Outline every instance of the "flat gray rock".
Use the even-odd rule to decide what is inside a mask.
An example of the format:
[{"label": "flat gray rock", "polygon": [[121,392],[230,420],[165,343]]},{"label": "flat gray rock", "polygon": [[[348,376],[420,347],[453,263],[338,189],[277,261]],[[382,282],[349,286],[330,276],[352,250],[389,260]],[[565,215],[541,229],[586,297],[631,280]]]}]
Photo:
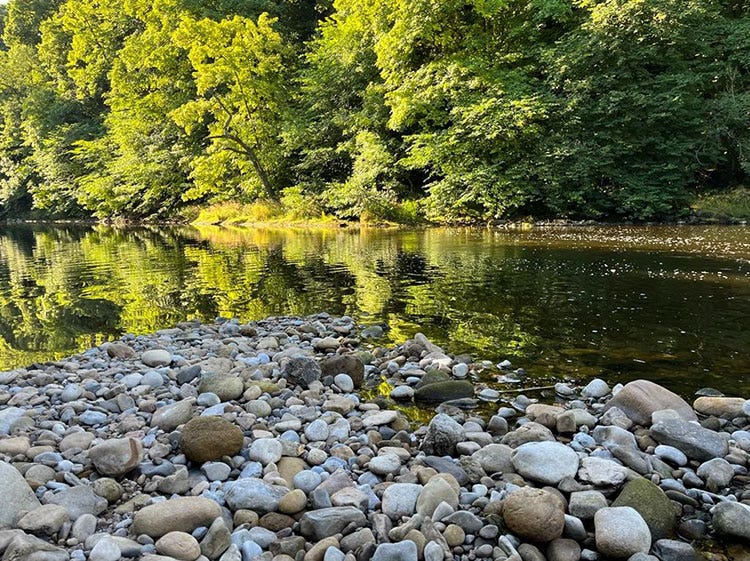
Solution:
[{"label": "flat gray rock", "polygon": [[661,421],[651,427],[651,436],[659,443],[675,447],[683,452],[688,458],[700,461],[705,461],[715,458],[722,458],[728,454],[728,443],[726,438],[721,434],[705,428],[697,424],[675,419]]},{"label": "flat gray rock", "polygon": [[518,447],[514,452],[511,459],[513,466],[518,474],[535,481],[551,485],[557,485],[564,477],[575,477],[579,467],[579,457],[575,451],[561,443],[546,441],[542,442],[529,442]]},{"label": "flat gray rock", "polygon": [[351,524],[361,527],[365,525],[367,521],[363,512],[357,508],[349,506],[343,507],[332,507],[309,511],[300,518],[299,527],[301,534],[309,539],[321,540],[334,535],[338,533]]},{"label": "flat gray rock", "polygon": [[280,499],[290,491],[286,487],[269,484],[259,479],[253,478],[241,478],[234,482],[225,485],[226,493],[225,497],[228,505],[232,510],[245,509],[252,510],[263,513],[268,512],[275,512],[278,508]]}]

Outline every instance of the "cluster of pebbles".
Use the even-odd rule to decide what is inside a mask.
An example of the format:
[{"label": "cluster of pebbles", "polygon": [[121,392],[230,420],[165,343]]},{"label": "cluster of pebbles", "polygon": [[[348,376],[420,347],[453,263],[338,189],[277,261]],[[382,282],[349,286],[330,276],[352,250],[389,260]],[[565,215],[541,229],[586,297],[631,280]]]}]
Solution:
[{"label": "cluster of pebbles", "polygon": [[[0,553],[3,561],[113,561],[125,558],[192,561],[430,561],[455,560],[569,561],[606,559],[685,561],[704,556],[720,559],[747,558],[750,539],[749,400],[716,396],[700,396],[692,406],[667,389],[643,380],[612,388],[598,379],[581,388],[557,383],[551,404],[516,395],[506,403],[500,391],[471,383],[485,365],[449,355],[420,335],[395,348],[364,348],[363,339],[380,334],[377,327],[362,329],[349,318],[322,314],[305,318],[281,317],[243,324],[223,319],[210,326],[191,321],[146,337],[129,335],[66,360],[0,373]],[[415,427],[403,412],[414,399],[437,412],[428,424]],[[478,414],[477,398],[496,400],[491,415]],[[364,399],[374,385],[387,395]],[[702,546],[711,539],[722,545],[719,551]]]}]

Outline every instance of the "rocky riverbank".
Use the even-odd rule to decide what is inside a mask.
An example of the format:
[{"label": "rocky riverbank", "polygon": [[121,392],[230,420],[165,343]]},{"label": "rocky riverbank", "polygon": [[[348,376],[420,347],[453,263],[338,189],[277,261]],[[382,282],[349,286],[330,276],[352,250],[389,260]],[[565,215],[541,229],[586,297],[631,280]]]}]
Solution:
[{"label": "rocky riverbank", "polygon": [[[350,319],[322,315],[305,318],[274,318],[246,324],[224,320],[210,326],[188,322],[150,336],[127,336],[63,361],[0,373],[0,529],[2,561],[114,561],[121,558],[241,561],[439,561],[443,560],[588,561],[603,559],[686,561],[703,555],[718,559],[750,556],[750,463],[750,400],[717,396],[700,396],[692,406],[670,391],[644,380],[612,388],[598,379],[581,388],[560,382],[548,404],[515,393],[507,402],[496,388],[477,389],[472,380],[488,365],[449,355],[420,335],[391,350],[363,345],[379,328],[362,329]],[[438,412],[426,426],[414,427],[399,407],[415,400]],[[477,399],[494,404],[488,417],[476,412]],[[389,394],[369,401],[363,398],[374,385]],[[706,551],[704,541],[716,539],[721,552]]]}]

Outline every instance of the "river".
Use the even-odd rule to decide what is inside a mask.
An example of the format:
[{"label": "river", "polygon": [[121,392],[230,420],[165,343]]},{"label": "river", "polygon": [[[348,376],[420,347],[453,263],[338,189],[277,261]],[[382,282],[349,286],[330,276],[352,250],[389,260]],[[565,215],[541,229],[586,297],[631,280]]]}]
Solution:
[{"label": "river", "polygon": [[[498,362],[507,359],[527,372],[515,386],[546,384],[563,378],[582,382],[599,376],[611,383],[646,377],[689,397],[700,387],[714,387],[729,395],[750,396],[750,227],[702,226],[535,228],[520,230],[460,229],[389,230],[379,229],[296,229],[151,228],[123,229],[71,226],[6,226],[0,229],[0,369],[9,369],[73,354],[124,333],[150,333],[189,318],[209,320],[219,316],[252,320],[271,315],[316,313],[347,314],[363,323],[387,325],[384,343],[401,343],[419,330],[450,352]],[[486,381],[497,382],[502,373],[491,370]]]}]

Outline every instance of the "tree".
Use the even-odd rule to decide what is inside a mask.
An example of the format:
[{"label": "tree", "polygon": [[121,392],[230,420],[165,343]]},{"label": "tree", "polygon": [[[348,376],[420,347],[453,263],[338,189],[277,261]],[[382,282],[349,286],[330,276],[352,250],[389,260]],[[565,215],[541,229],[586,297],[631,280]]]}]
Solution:
[{"label": "tree", "polygon": [[173,112],[174,120],[190,134],[201,126],[207,126],[206,151],[193,161],[192,178],[196,187],[185,194],[186,198],[201,197],[208,193],[229,197],[274,197],[279,189],[278,177],[281,172],[280,126],[289,93],[286,89],[286,59],[290,51],[273,27],[275,20],[262,13],[255,24],[251,19],[238,16],[218,22],[207,19],[199,20],[184,18],[174,36],[176,44],[187,50],[194,72],[196,99],[187,102]]}]

